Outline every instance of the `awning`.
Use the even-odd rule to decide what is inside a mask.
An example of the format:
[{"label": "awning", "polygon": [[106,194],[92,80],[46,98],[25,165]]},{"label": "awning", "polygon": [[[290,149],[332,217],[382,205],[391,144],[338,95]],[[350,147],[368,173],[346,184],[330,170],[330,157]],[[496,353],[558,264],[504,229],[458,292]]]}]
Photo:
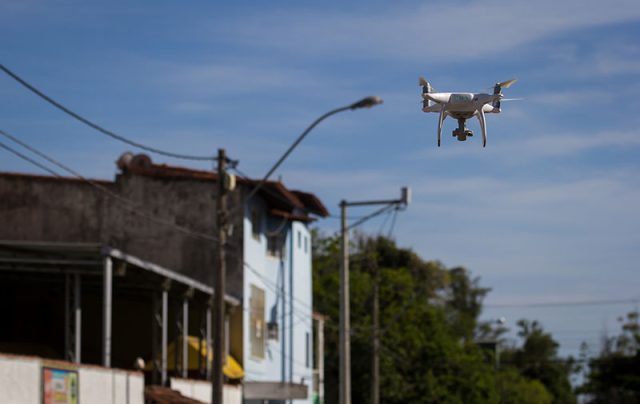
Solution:
[{"label": "awning", "polygon": [[[199,353],[200,344],[199,339],[194,336],[189,336],[187,341],[188,357],[188,370],[199,370],[199,354],[203,362],[207,359],[212,362],[213,360],[213,351],[210,345],[208,350],[204,340]],[[244,377],[244,372],[241,366],[232,356],[228,355],[227,358],[226,364],[223,369],[224,374],[231,379],[240,379]],[[168,346],[167,353],[167,369],[171,371],[175,370],[176,356],[175,358],[176,352],[175,342],[171,342]],[[152,370],[152,363],[149,361],[144,369],[148,371]],[[178,341],[178,351],[181,351],[181,341]]]}]

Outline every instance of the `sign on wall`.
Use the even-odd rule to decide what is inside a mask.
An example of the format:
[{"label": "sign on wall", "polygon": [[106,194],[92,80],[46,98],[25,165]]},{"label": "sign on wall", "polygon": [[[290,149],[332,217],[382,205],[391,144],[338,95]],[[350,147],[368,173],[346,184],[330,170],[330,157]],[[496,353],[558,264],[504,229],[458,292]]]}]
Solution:
[{"label": "sign on wall", "polygon": [[62,369],[49,367],[42,367],[43,397],[43,404],[78,404],[78,374],[77,370]]}]

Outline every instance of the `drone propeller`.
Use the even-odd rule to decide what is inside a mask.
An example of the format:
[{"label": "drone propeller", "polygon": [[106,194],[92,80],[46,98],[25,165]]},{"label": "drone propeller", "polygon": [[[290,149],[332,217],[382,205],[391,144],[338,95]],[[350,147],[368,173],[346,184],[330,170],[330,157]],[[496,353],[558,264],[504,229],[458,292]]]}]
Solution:
[{"label": "drone propeller", "polygon": [[512,79],[499,83],[497,83],[496,86],[498,86],[501,88],[508,88],[516,82],[517,82],[517,79]]},{"label": "drone propeller", "polygon": [[[503,88],[507,88],[514,84],[517,80],[518,79],[512,79],[498,83],[496,83],[493,90],[493,94],[496,95],[500,95],[500,97],[502,97],[502,90]],[[501,105],[501,100],[506,100],[503,98],[500,98],[493,102],[494,107],[499,109]]]},{"label": "drone propeller", "polygon": [[419,79],[419,85],[422,86],[426,86],[428,83],[424,77],[422,76],[420,76]]},{"label": "drone propeller", "polygon": [[499,101],[519,101],[524,100],[524,98],[503,98]]}]

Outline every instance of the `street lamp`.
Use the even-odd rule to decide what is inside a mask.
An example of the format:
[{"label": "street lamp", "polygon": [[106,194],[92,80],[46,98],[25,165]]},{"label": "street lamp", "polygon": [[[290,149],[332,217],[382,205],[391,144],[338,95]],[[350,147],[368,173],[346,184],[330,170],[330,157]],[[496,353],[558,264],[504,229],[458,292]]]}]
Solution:
[{"label": "street lamp", "polygon": [[[212,399],[212,404],[223,404],[223,368],[227,353],[223,353],[224,323],[224,298],[226,286],[224,252],[226,236],[222,224],[227,216],[225,200],[222,195],[225,191],[223,182],[225,170],[226,159],[224,151],[220,149],[218,159],[219,189],[218,213],[217,218],[218,232],[218,260],[219,270],[214,280],[214,288],[217,306],[216,310],[212,312],[217,334],[213,344]],[[382,98],[375,96],[370,96],[349,105],[332,110],[321,116],[305,129],[256,186],[252,190],[246,199],[247,202],[255,195],[273,173],[314,127],[330,116],[343,111],[365,108],[370,108],[383,102]]]},{"label": "street lamp", "polygon": [[[340,272],[341,287],[340,292],[340,344],[339,348],[340,364],[340,391],[339,404],[351,404],[351,373],[350,340],[349,273],[349,255],[348,234],[349,230],[355,226],[347,226],[347,207],[352,206],[391,205],[395,205],[399,207],[406,207],[409,205],[411,198],[410,188],[404,186],[401,190],[401,196],[399,199],[387,200],[372,200],[366,201],[348,202],[344,200],[340,201],[341,215],[341,251],[342,255],[341,259]],[[363,223],[358,221],[357,224]]]},{"label": "street lamp", "polygon": [[253,189],[246,200],[250,200],[264,184],[273,173],[284,161],[297,146],[307,135],[310,131],[322,121],[327,118],[342,111],[366,108],[370,108],[376,105],[382,104],[383,100],[377,96],[368,96],[352,104],[329,111],[318,118],[302,132],[294,142],[272,167],[258,184]]}]

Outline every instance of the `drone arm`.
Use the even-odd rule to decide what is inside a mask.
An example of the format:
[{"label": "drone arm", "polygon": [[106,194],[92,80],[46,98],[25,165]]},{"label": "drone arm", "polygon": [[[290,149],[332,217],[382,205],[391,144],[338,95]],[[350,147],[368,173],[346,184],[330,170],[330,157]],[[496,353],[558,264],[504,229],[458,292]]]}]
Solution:
[{"label": "drone arm", "polygon": [[440,111],[438,124],[437,141],[438,147],[440,147],[441,139],[441,133],[443,125],[443,123],[446,117],[445,110],[444,106]]},{"label": "drone arm", "polygon": [[478,110],[477,115],[481,128],[483,140],[483,147],[486,147],[487,137],[487,132],[485,115],[483,110],[482,108]]}]

